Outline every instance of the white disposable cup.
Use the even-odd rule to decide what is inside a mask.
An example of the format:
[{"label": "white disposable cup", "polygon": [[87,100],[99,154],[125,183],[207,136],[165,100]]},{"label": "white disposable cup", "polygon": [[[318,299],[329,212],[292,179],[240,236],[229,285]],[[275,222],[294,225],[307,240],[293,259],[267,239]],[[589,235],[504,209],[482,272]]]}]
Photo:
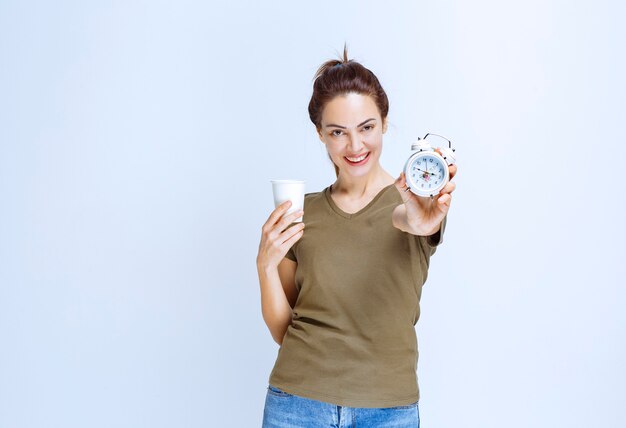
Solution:
[{"label": "white disposable cup", "polygon": [[[273,194],[275,207],[277,207],[288,200],[292,201],[292,204],[283,217],[299,210],[303,210],[304,206],[305,185],[305,181],[299,180],[270,180],[272,184]],[[302,216],[294,220],[294,222],[301,222],[304,216]]]}]

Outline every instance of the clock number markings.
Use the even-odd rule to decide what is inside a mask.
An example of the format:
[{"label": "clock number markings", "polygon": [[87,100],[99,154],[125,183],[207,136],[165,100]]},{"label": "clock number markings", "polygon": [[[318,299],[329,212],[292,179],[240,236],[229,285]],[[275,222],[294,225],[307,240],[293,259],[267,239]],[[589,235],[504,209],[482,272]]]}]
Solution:
[{"label": "clock number markings", "polygon": [[434,183],[434,187],[437,188],[443,180],[443,175],[444,171],[440,161],[434,157],[428,156],[424,156],[414,162],[411,174],[412,180],[419,186],[424,189],[425,188],[432,189]]}]

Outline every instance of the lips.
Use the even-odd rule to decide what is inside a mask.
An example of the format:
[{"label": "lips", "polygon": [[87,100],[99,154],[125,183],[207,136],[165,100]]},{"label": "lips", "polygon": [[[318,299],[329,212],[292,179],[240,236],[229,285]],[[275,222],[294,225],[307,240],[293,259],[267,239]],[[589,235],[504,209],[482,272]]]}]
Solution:
[{"label": "lips", "polygon": [[[344,156],[344,159],[351,165],[360,165],[366,162],[369,158],[369,156],[371,152],[367,152],[364,158],[357,162],[354,162],[348,159],[349,158]],[[354,159],[356,158],[359,158],[363,156],[363,154],[360,154],[362,155],[351,157],[353,156],[349,156]]]}]

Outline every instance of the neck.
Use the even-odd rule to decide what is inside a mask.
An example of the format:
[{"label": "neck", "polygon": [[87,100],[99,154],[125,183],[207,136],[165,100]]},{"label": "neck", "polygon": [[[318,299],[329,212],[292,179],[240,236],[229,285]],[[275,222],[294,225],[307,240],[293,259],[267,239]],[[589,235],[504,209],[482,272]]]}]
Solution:
[{"label": "neck", "polygon": [[381,188],[393,183],[395,179],[385,171],[379,165],[366,176],[356,177],[350,176],[344,173],[340,170],[336,181],[331,185],[331,193],[340,194],[352,198],[357,199],[369,194],[378,192]]}]

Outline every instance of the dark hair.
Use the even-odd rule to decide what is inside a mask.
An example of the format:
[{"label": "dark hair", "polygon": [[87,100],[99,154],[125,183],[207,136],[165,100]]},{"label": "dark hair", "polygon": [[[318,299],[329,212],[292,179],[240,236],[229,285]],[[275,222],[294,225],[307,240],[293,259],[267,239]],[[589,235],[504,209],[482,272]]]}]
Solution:
[{"label": "dark hair", "polygon": [[[329,60],[322,64],[317,71],[314,78],[313,91],[308,108],[310,118],[319,133],[321,129],[322,112],[327,103],[337,96],[353,93],[371,96],[376,104],[383,122],[388,115],[389,105],[388,98],[377,77],[368,69],[354,60],[348,60],[346,43],[344,45],[343,59],[335,60]],[[333,163],[337,177],[340,169]]]}]

